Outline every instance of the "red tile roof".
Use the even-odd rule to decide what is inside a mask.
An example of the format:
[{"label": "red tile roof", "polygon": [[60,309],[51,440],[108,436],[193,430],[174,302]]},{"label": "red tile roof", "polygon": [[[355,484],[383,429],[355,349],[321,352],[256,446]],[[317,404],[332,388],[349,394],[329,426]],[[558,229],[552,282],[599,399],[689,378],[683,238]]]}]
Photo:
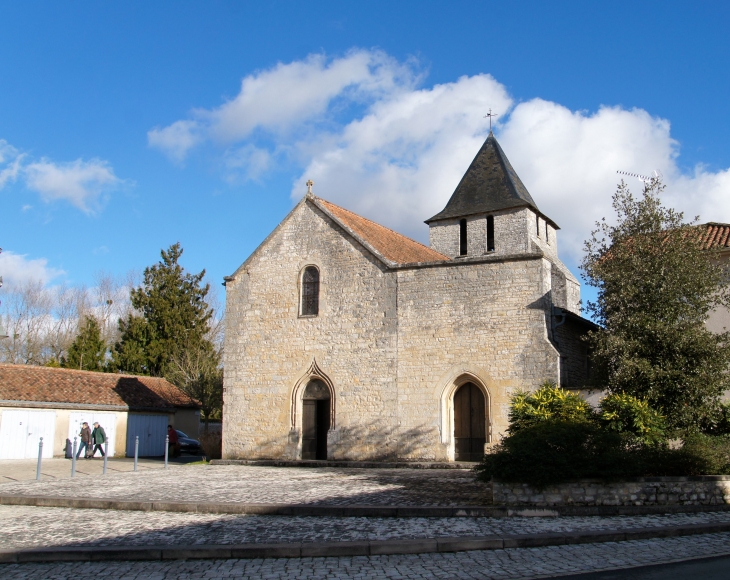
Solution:
[{"label": "red tile roof", "polygon": [[125,407],[131,410],[170,410],[177,407],[199,408],[199,404],[175,386],[162,378],[94,372],[27,365],[0,364],[0,401],[12,401],[62,403],[66,404]]},{"label": "red tile roof", "polygon": [[449,260],[448,257],[424,245],[383,226],[320,198],[315,198],[316,202],[320,204],[338,220],[388,260],[400,264]]},{"label": "red tile roof", "polygon": [[704,230],[701,238],[703,249],[720,248],[730,247],[730,224],[710,222],[697,227]]}]

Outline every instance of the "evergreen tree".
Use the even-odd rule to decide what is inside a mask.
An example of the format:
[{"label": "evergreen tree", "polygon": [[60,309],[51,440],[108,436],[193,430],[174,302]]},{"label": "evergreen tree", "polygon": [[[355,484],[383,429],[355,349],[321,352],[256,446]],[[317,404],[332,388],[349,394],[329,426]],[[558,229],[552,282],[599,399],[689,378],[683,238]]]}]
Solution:
[{"label": "evergreen tree", "polygon": [[85,320],[73,342],[69,348],[66,357],[62,357],[60,366],[65,368],[94,371],[105,371],[107,362],[106,358],[107,346],[101,336],[101,329],[97,320],[92,316],[86,316]]},{"label": "evergreen tree", "polygon": [[658,178],[646,183],[641,198],[635,200],[625,183],[621,182],[612,200],[617,216],[616,226],[601,220],[585,245],[586,253],[581,266],[589,285],[597,288],[597,301],[588,303],[588,310],[600,325],[600,329],[589,333],[595,381],[611,393],[627,393],[647,402],[665,416],[670,427],[686,431],[693,431],[713,425],[720,418],[720,395],[729,387],[730,333],[715,335],[707,330],[705,322],[710,311],[716,306],[730,304],[729,290],[723,282],[723,272],[713,252],[701,247],[701,234],[693,224],[684,223],[682,214],[663,206],[658,195],[665,189]]},{"label": "evergreen tree", "polygon": [[161,261],[145,269],[143,285],[131,291],[130,296],[132,306],[139,315],[129,315],[126,321],[120,321],[121,340],[115,345],[113,364],[117,370],[155,376],[164,376],[171,370],[171,361],[185,349],[201,349],[212,356],[215,349],[206,336],[209,332],[212,310],[205,301],[210,286],[201,284],[206,271],[195,274],[187,273],[178,262],[183,252],[180,244],[176,243],[167,250],[161,250]]}]

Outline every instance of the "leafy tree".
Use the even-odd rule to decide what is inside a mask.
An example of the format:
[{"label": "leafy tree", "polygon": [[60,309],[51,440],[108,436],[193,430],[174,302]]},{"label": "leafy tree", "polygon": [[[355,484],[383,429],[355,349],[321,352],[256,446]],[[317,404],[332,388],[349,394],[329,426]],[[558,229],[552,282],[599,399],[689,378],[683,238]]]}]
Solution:
[{"label": "leafy tree", "polygon": [[136,312],[120,322],[121,340],[115,345],[113,365],[119,370],[155,376],[165,376],[173,369],[172,361],[186,349],[201,349],[212,357],[215,349],[207,337],[213,312],[205,299],[209,291],[209,284],[202,285],[205,270],[197,274],[187,273],[178,262],[183,252],[180,243],[175,243],[167,250],[161,250],[161,262],[145,269],[142,286],[132,290],[130,294],[131,305]]},{"label": "leafy tree", "polygon": [[589,404],[578,395],[565,390],[553,383],[545,382],[536,392],[519,392],[512,397],[509,414],[509,422],[508,433],[515,433],[520,430],[548,420],[575,422],[585,422],[593,419],[593,412]]},{"label": "leafy tree", "polygon": [[97,320],[92,316],[86,316],[84,323],[68,350],[67,356],[61,358],[61,366],[65,368],[94,371],[105,371],[107,362],[106,361],[107,346],[101,335],[101,329]]},{"label": "leafy tree", "polygon": [[716,335],[706,330],[705,321],[712,307],[730,304],[728,289],[723,283],[723,272],[713,252],[702,248],[696,227],[683,221],[683,214],[663,206],[659,197],[664,188],[658,178],[646,183],[641,198],[635,199],[623,181],[612,199],[617,218],[615,226],[602,219],[585,244],[586,253],[581,266],[589,285],[597,288],[597,301],[588,303],[588,311],[602,327],[588,334],[594,368],[594,379],[611,393],[626,393],[645,400],[665,416],[669,427],[692,432],[719,420],[720,396],[730,385],[730,377],[727,372],[730,361],[730,332]]}]

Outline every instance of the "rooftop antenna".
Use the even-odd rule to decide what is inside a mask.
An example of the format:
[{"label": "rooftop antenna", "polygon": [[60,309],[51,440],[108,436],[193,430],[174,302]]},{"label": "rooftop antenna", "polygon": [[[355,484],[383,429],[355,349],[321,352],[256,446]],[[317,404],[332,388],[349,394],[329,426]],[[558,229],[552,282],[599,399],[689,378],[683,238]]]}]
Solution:
[{"label": "rooftop antenna", "polygon": [[660,179],[663,177],[662,173],[658,170],[654,170],[651,177],[639,174],[622,171],[617,171],[617,174],[625,175],[630,177],[634,177],[638,179],[645,184],[655,179]]},{"label": "rooftop antenna", "polygon": [[491,107],[490,109],[489,107],[489,113],[483,117],[485,118],[489,118],[489,120],[490,134],[492,131],[492,118],[498,116],[498,114],[492,113]]}]

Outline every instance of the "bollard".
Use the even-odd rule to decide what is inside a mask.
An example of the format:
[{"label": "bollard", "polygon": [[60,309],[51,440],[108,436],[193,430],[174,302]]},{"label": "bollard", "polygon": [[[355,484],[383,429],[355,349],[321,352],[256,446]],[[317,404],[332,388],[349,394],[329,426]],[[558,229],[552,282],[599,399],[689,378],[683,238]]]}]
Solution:
[{"label": "bollard", "polygon": [[77,437],[74,437],[73,443],[72,456],[72,460],[71,477],[75,477],[76,471],[76,463],[77,441]]},{"label": "bollard", "polygon": [[104,449],[103,470],[103,474],[106,475],[107,473],[107,468],[108,448],[108,439],[107,439],[104,444]]},{"label": "bollard", "polygon": [[43,441],[43,437],[40,437],[39,446],[37,465],[36,478],[37,481],[40,481],[41,477],[41,465],[42,459]]},{"label": "bollard", "polygon": [[165,440],[165,451],[164,468],[167,469],[168,465],[169,445],[169,435],[166,435]]},{"label": "bollard", "polygon": [[139,439],[139,436],[135,436],[135,442],[134,463],[134,470],[136,473],[137,469],[138,459]]}]

